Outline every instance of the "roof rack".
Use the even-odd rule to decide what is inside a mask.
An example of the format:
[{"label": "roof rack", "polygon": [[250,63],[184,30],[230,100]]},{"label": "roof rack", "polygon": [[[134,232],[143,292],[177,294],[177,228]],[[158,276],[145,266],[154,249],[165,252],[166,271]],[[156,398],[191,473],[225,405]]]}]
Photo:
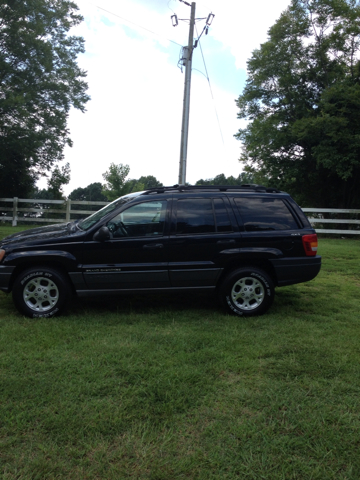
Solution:
[{"label": "roof rack", "polygon": [[171,191],[175,191],[179,192],[186,191],[207,190],[210,191],[214,190],[224,192],[229,190],[234,191],[253,191],[265,193],[281,193],[281,191],[275,188],[271,188],[260,185],[254,184],[230,185],[194,185],[196,186],[188,185],[183,185],[175,184],[177,185],[152,188],[145,191],[143,195],[154,193],[163,193]]}]

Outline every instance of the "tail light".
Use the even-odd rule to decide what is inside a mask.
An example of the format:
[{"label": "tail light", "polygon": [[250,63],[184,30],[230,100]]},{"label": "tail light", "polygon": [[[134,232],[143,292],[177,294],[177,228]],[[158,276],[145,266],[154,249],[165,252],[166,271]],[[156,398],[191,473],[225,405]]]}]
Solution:
[{"label": "tail light", "polygon": [[316,256],[317,252],[318,244],[317,234],[312,234],[308,235],[303,235],[302,240],[306,256]]}]

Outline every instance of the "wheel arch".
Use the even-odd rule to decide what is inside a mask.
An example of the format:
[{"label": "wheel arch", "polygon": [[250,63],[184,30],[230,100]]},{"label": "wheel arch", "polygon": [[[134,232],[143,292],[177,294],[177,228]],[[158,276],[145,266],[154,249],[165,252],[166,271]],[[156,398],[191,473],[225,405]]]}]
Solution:
[{"label": "wheel arch", "polygon": [[35,257],[31,257],[25,261],[18,263],[12,273],[11,278],[9,284],[9,288],[8,292],[10,293],[13,289],[13,285],[17,277],[24,271],[30,268],[51,268],[58,271],[64,276],[65,276],[68,281],[72,291],[72,293],[75,293],[75,288],[71,279],[68,273],[68,266],[65,266],[62,260],[54,256],[43,256],[39,258]]},{"label": "wheel arch", "polygon": [[250,268],[252,267],[260,269],[267,273],[271,278],[275,286],[277,286],[277,278],[274,267],[271,262],[267,259],[236,259],[235,261],[227,262],[229,263],[225,266],[217,283],[217,289],[221,288],[221,286],[227,277],[237,270],[241,268]]}]

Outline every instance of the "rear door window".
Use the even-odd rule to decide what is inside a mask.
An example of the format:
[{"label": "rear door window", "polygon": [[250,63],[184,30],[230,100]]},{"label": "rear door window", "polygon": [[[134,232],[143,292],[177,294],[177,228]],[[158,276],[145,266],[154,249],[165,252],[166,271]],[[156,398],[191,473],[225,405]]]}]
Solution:
[{"label": "rear door window", "polygon": [[177,203],[177,218],[176,233],[177,235],[186,234],[193,234],[220,233],[233,231],[229,216],[225,205],[223,199],[214,199],[208,198],[204,199],[196,198],[186,199],[179,199]]},{"label": "rear door window", "polygon": [[180,199],[177,203],[177,221],[176,234],[198,234],[215,232],[215,224],[212,203],[212,199]]},{"label": "rear door window", "polygon": [[224,200],[219,198],[220,199],[214,199],[214,204],[216,223],[217,232],[228,232],[233,231],[233,230],[228,213],[226,207],[224,203]]}]

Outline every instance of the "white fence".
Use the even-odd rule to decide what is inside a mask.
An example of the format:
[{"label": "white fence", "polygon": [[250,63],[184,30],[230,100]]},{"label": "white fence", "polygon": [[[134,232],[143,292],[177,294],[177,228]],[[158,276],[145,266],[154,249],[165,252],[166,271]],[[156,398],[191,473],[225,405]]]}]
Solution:
[{"label": "white fence", "polygon": [[[0,206],[0,211],[7,214],[0,217],[0,221],[11,221],[13,226],[17,226],[19,219],[21,222],[44,223],[61,223],[68,222],[80,216],[87,216],[93,213],[110,202],[100,202],[63,200],[51,200],[29,199],[16,198],[0,198],[0,203],[11,204],[11,206]],[[72,209],[72,205],[89,206],[96,206],[95,210],[85,210]],[[33,207],[26,206],[24,209],[19,206],[22,203],[35,205]],[[56,213],[58,218],[51,218],[47,215]],[[49,205],[57,205],[59,208],[50,208]],[[7,212],[12,212],[8,216]],[[42,215],[46,215],[45,219]]]},{"label": "white fence", "polygon": [[[0,221],[11,221],[13,226],[17,226],[19,219],[21,222],[44,223],[61,223],[68,222],[80,216],[87,216],[107,204],[109,202],[95,202],[87,201],[22,199],[16,197],[14,198],[0,198],[0,209],[5,215],[0,216]],[[315,229],[317,233],[351,235],[360,234],[360,220],[351,218],[323,218],[338,216],[358,217],[360,213],[360,209],[349,209],[303,208],[304,212]],[[324,228],[324,226],[329,224],[336,225],[347,225],[347,229]],[[84,210],[72,209],[73,205],[84,206]],[[56,213],[58,218],[52,218],[48,217],[48,213]],[[20,207],[21,203],[28,205],[24,208]],[[51,208],[51,205],[55,205],[59,208]],[[85,207],[96,207],[90,210]],[[35,205],[29,208],[29,204]],[[1,206],[3,203],[8,206]],[[318,224],[321,228],[316,228]]]},{"label": "white fence", "polygon": [[[303,208],[302,210],[307,216],[310,222],[314,227],[317,233],[336,234],[352,234],[350,235],[360,234],[360,220],[356,219],[346,218],[338,219],[340,218],[324,218],[325,216],[329,217],[336,216],[344,216],[345,213],[349,217],[356,217],[360,214],[360,210],[356,209],[338,209],[316,208]],[[330,224],[337,225],[338,223],[340,227],[345,224],[349,227],[345,229],[324,228],[323,227]],[[321,228],[317,228],[317,224],[320,224]]]}]

